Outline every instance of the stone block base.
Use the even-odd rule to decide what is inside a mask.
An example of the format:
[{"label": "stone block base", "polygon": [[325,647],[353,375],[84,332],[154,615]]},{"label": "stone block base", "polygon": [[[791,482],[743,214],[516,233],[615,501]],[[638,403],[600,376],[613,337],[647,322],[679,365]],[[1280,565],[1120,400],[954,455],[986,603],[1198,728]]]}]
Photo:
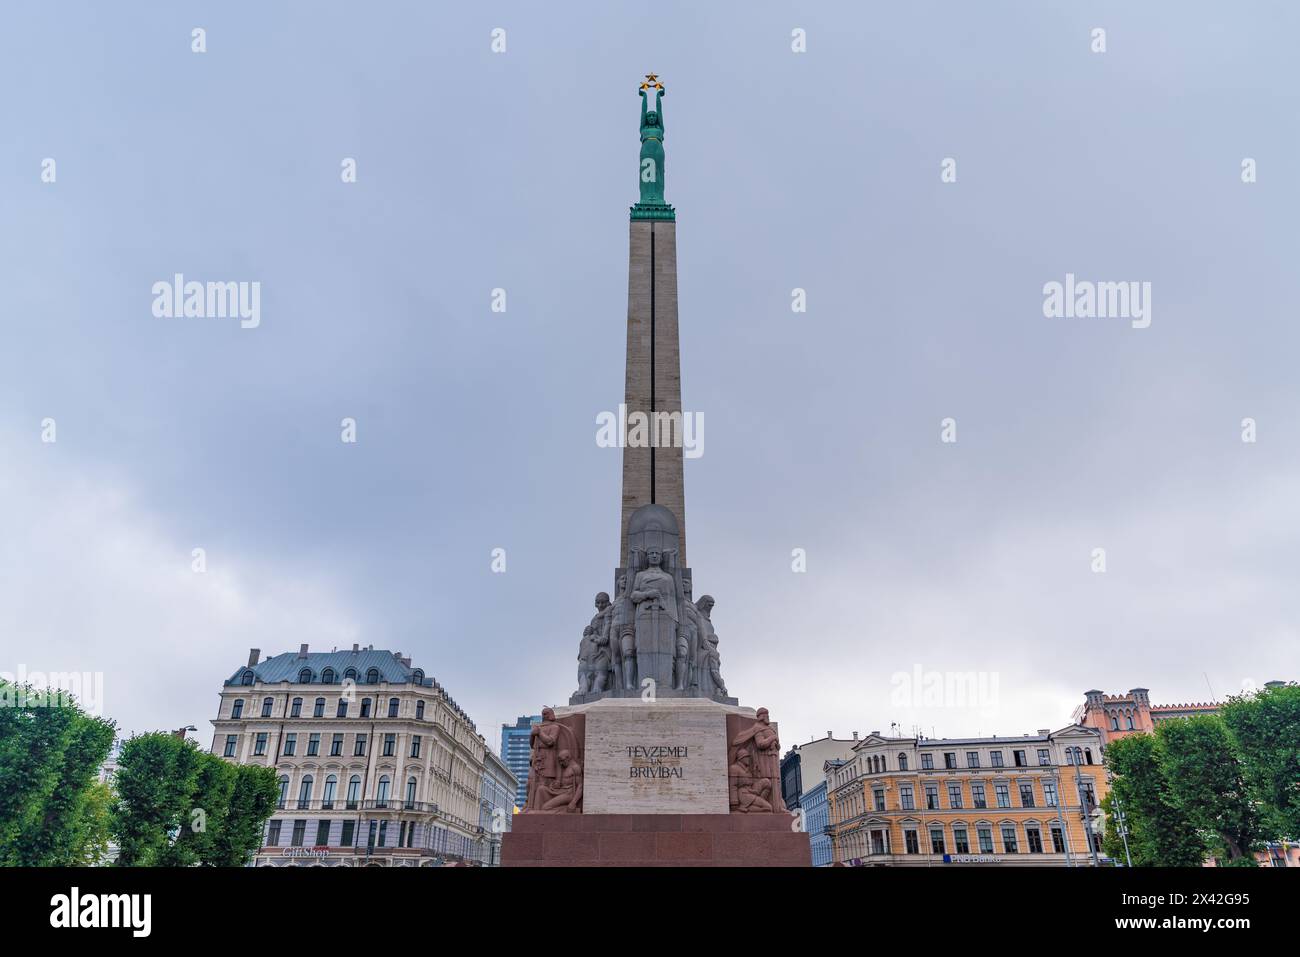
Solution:
[{"label": "stone block base", "polygon": [[793,816],[787,813],[749,814],[524,814],[513,816],[512,830],[502,836],[502,867],[551,866],[604,867],[734,867],[811,867],[809,834],[792,830]]}]

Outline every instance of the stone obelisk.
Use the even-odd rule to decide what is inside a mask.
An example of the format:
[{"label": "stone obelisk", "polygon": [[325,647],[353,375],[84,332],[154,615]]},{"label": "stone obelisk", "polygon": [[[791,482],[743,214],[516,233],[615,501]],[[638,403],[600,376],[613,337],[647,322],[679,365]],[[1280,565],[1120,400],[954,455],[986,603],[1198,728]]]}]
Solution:
[{"label": "stone obelisk", "polygon": [[[650,436],[680,436],[682,410],[678,316],[675,211],[664,199],[664,153],[663,86],[652,73],[640,87],[641,111],[639,180],[640,200],[630,211],[626,371],[624,412],[630,418],[642,412],[650,422]],[[684,500],[683,451],[680,442],[665,443],[659,448],[653,440],[650,445],[624,443],[623,456],[620,562],[628,553],[628,523],[634,510],[644,505],[659,504],[670,510],[678,521],[680,565],[687,566]],[[649,108],[648,97],[653,90],[655,97],[654,109]],[[666,426],[675,421],[672,433]]]}]

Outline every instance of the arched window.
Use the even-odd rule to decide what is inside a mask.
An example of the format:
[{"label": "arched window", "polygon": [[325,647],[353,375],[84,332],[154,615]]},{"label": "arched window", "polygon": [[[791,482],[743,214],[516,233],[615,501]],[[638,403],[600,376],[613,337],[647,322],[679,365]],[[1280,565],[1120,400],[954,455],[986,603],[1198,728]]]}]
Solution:
[{"label": "arched window", "polygon": [[361,783],[361,779],[359,775],[354,775],[349,779],[346,800],[348,809],[355,809],[359,801],[359,795]]},{"label": "arched window", "polygon": [[406,791],[406,801],[407,809],[413,809],[415,803],[417,783],[415,777],[413,775],[408,779]]},{"label": "arched window", "polygon": [[349,680],[356,681],[358,676],[356,669],[349,667],[344,671],[344,679]]},{"label": "arched window", "polygon": [[273,708],[273,698],[267,697],[263,699],[262,710],[262,717],[271,717]]},{"label": "arched window", "polygon": [[312,682],[312,672],[310,668],[304,668],[300,670],[298,677],[298,683],[304,684]]},{"label": "arched window", "polygon": [[386,807],[389,796],[390,786],[390,780],[388,776],[384,774],[379,780],[377,794],[377,807],[382,808]]},{"label": "arched window", "polygon": [[1127,729],[1134,730],[1135,728],[1133,717],[1130,712],[1126,717]]},{"label": "arched window", "polygon": [[251,686],[254,682],[254,673],[250,670],[246,670],[241,676],[241,684],[245,686]]},{"label": "arched window", "polygon": [[348,701],[346,697],[340,697],[337,706],[336,716],[340,718],[345,718],[347,715]]},{"label": "arched window", "polygon": [[370,668],[366,674],[366,682],[372,684],[379,683],[379,672],[377,668]]},{"label": "arched window", "polygon": [[1085,751],[1086,763],[1090,766],[1093,762],[1091,749],[1087,748]]},{"label": "arched window", "polygon": [[244,705],[243,699],[236,699],[232,705],[231,718],[234,719],[241,719]]},{"label": "arched window", "polygon": [[326,668],[322,673],[321,680],[323,684],[335,684],[336,674],[332,668]]},{"label": "arched window", "polygon": [[329,774],[326,779],[323,794],[323,809],[332,809],[337,785],[337,777],[333,774]]},{"label": "arched window", "polygon": [[899,768],[902,772],[908,770],[908,756],[904,753],[900,753],[898,757],[899,764]]},{"label": "arched window", "polygon": [[417,701],[416,706],[416,716],[417,720],[423,720],[425,708],[425,701]]},{"label": "arched window", "polygon": [[315,699],[313,717],[324,717],[324,712],[326,700],[324,697],[319,697]]},{"label": "arched window", "polygon": [[1110,720],[1111,726],[1111,730],[1116,731],[1120,730],[1119,721],[1117,715],[1112,715]]},{"label": "arched window", "polygon": [[422,669],[415,669],[412,674],[412,679],[415,684],[423,685],[425,680],[425,675]]},{"label": "arched window", "polygon": [[388,717],[393,718],[398,717],[399,707],[399,699],[395,697],[389,699]]},{"label": "arched window", "polygon": [[290,781],[288,775],[281,775],[279,778],[279,785],[278,806],[283,809],[286,804]]},{"label": "arched window", "polygon": [[296,718],[301,717],[301,713],[303,700],[300,696],[293,699],[291,709],[291,717]]},{"label": "arched window", "polygon": [[305,809],[309,807],[313,784],[313,779],[311,775],[307,775],[302,779],[298,799],[298,809]]}]

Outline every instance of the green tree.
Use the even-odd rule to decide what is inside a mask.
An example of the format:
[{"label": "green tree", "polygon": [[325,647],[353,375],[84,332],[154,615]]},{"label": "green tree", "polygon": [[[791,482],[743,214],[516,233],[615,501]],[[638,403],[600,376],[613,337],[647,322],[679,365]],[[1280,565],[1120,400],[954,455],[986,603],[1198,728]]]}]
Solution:
[{"label": "green tree", "polygon": [[1217,714],[1161,722],[1156,729],[1157,753],[1171,804],[1205,835],[1210,849],[1224,851],[1231,865],[1249,866],[1255,864],[1251,853],[1260,839],[1259,815],[1244,780],[1241,762],[1226,724]]},{"label": "green tree", "polygon": [[123,746],[114,783],[117,797],[112,811],[112,832],[119,845],[118,866],[156,866],[166,861],[172,841],[179,835],[197,785],[201,752],[191,744],[171,734],[158,732],[131,737]]},{"label": "green tree", "polygon": [[161,851],[156,862],[159,866],[189,866],[212,863],[216,856],[216,837],[224,825],[229,812],[239,768],[216,756],[196,750],[197,765],[194,788],[180,817],[180,830],[174,841]]},{"label": "green tree", "polygon": [[70,694],[36,691],[0,681],[0,864],[11,866],[66,866],[83,861],[93,828],[88,818],[94,809],[88,806],[88,796],[116,732],[112,722],[86,714]]},{"label": "green tree", "polygon": [[1108,743],[1103,759],[1112,779],[1110,791],[1102,802],[1106,813],[1105,849],[1108,855],[1119,861],[1125,861],[1124,842],[1116,830],[1115,810],[1122,806],[1128,830],[1128,850],[1134,866],[1201,866],[1205,856],[1204,840],[1196,827],[1182,810],[1173,804],[1160,762],[1156,737],[1146,734],[1133,734]]},{"label": "green tree", "polygon": [[82,852],[79,860],[71,861],[73,865],[93,866],[108,863],[109,847],[111,836],[111,810],[114,799],[113,792],[108,784],[97,781],[87,790],[82,822],[83,834]]},{"label": "green tree", "polygon": [[1266,688],[1254,695],[1233,698],[1220,712],[1237,745],[1246,781],[1259,804],[1263,827],[1268,838],[1292,840],[1300,838],[1300,686],[1294,684],[1273,688]]},{"label": "green tree", "polygon": [[236,776],[228,810],[215,834],[212,856],[207,862],[215,866],[243,866],[262,845],[266,822],[276,810],[279,790],[275,768],[244,765],[234,766]]}]

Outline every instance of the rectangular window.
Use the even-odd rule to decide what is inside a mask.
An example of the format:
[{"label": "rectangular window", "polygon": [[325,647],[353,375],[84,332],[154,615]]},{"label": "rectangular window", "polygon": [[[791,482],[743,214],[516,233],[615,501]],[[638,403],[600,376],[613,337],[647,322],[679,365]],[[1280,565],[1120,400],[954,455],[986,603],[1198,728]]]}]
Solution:
[{"label": "rectangular window", "polygon": [[317,698],[314,704],[313,717],[319,718],[324,716],[325,702],[325,698]]},{"label": "rectangular window", "polygon": [[915,830],[904,830],[906,854],[919,854],[919,844],[918,835]]},{"label": "rectangular window", "polygon": [[231,718],[236,720],[241,718],[244,702],[242,699],[236,699],[232,705]]},{"label": "rectangular window", "polygon": [[256,734],[255,743],[254,755],[265,755],[267,750],[268,732],[261,732]]},{"label": "rectangular window", "polygon": [[1035,801],[1032,783],[1021,783],[1019,786],[1020,798],[1022,807],[1030,808],[1035,806]]},{"label": "rectangular window", "polygon": [[1065,846],[1062,832],[1059,825],[1053,825],[1051,828],[1051,835],[1054,851],[1056,853],[1061,854],[1065,853]]},{"label": "rectangular window", "polygon": [[969,751],[966,754],[968,768],[980,768],[980,756],[978,751]]},{"label": "rectangular window", "polygon": [[1055,807],[1058,803],[1058,798],[1057,789],[1055,781],[1046,780],[1042,782],[1044,791],[1045,804],[1050,807]]},{"label": "rectangular window", "polygon": [[273,702],[272,699],[268,698],[263,701],[262,717],[272,717]]},{"label": "rectangular window", "polygon": [[371,706],[372,702],[370,698],[363,698],[361,704],[360,718],[369,718],[371,714]]},{"label": "rectangular window", "polygon": [[871,846],[871,853],[874,855],[882,855],[886,853],[884,837],[883,832],[879,830],[872,830],[870,834]]},{"label": "rectangular window", "polygon": [[979,845],[979,850],[981,854],[992,854],[994,849],[991,828],[989,827],[977,827],[977,837]]},{"label": "rectangular window", "polygon": [[877,789],[873,791],[874,797],[874,806],[876,811],[886,811],[885,798],[885,791],[882,789]]},{"label": "rectangular window", "polygon": [[348,847],[353,846],[355,822],[350,820],[343,822],[340,842],[341,846]]},{"label": "rectangular window", "polygon": [[950,783],[948,786],[949,806],[953,809],[961,809],[963,805],[962,800],[962,791],[960,783]]},{"label": "rectangular window", "polygon": [[299,847],[303,846],[307,821],[300,819],[294,821],[291,842],[291,846],[295,847]]},{"label": "rectangular window", "polygon": [[280,841],[281,827],[282,823],[280,819],[274,819],[270,821],[267,836],[267,846],[278,846]]},{"label": "rectangular window", "polygon": [[383,756],[394,756],[395,750],[395,741],[396,735],[393,733],[387,733],[384,735],[383,748]]},{"label": "rectangular window", "polygon": [[340,698],[337,705],[336,717],[341,718],[346,718],[348,703],[346,698]]},{"label": "rectangular window", "polygon": [[224,757],[234,757],[236,753],[237,741],[237,735],[231,734],[226,736],[226,742],[224,752]]},{"label": "rectangular window", "polygon": [[291,717],[296,718],[301,717],[302,703],[302,698],[295,698],[292,703],[291,712]]},{"label": "rectangular window", "polygon": [[1086,808],[1091,811],[1096,805],[1096,801],[1092,783],[1090,782],[1084,782],[1082,787]]},{"label": "rectangular window", "polygon": [[354,750],[354,756],[365,756],[366,739],[366,735],[362,734],[357,734],[355,739]]},{"label": "rectangular window", "polygon": [[967,829],[964,827],[954,827],[953,831],[955,852],[959,854],[970,854]]},{"label": "rectangular window", "polygon": [[1042,748],[1044,749],[1038,749],[1038,762],[1040,766],[1047,766],[1051,764],[1049,749]]},{"label": "rectangular window", "polygon": [[411,751],[410,756],[414,758],[420,757],[421,743],[421,735],[413,735],[412,738]]},{"label": "rectangular window", "polygon": [[932,754],[925,753],[921,755],[921,766],[923,770],[930,770],[934,767]]},{"label": "rectangular window", "polygon": [[284,750],[284,756],[294,756],[296,748],[296,733],[290,733],[285,735]]},{"label": "rectangular window", "polygon": [[319,753],[320,737],[320,733],[311,733],[309,736],[307,754],[309,756],[317,756]]},{"label": "rectangular window", "polygon": [[987,807],[985,786],[983,782],[972,782],[971,786],[972,792],[973,805],[975,808],[982,809]]},{"label": "rectangular window", "polygon": [[388,824],[387,820],[380,823],[379,831],[378,844],[379,847],[386,847],[386,836]]},{"label": "rectangular window", "polygon": [[1001,827],[1001,830],[1005,853],[1010,854],[1018,853],[1018,845],[1017,838],[1014,826],[1009,825]]},{"label": "rectangular window", "polygon": [[993,767],[1004,767],[1003,755],[1000,750],[995,750],[990,753],[991,765]]},{"label": "rectangular window", "polygon": [[328,846],[329,842],[330,821],[322,818],[318,823],[315,846],[320,847]]},{"label": "rectangular window", "polygon": [[344,742],[344,733],[334,733],[332,737],[330,753],[331,756],[341,756]]},{"label": "rectangular window", "polygon": [[926,801],[926,806],[928,810],[938,810],[938,785],[930,784],[925,785]]},{"label": "rectangular window", "polygon": [[388,716],[390,718],[395,718],[399,716],[399,699],[395,698],[391,699],[390,698]]},{"label": "rectangular window", "polygon": [[946,769],[954,769],[957,767],[956,756],[956,752],[944,752],[944,765]]},{"label": "rectangular window", "polygon": [[900,786],[900,805],[903,810],[914,810],[914,800],[913,787],[909,785]]},{"label": "rectangular window", "polygon": [[930,834],[932,853],[937,854],[945,854],[944,834],[942,827],[935,827],[930,829]]},{"label": "rectangular window", "polygon": [[407,827],[407,822],[403,820],[400,824],[399,833],[398,847],[406,847]]},{"label": "rectangular window", "polygon": [[1037,826],[1026,826],[1026,832],[1028,849],[1030,854],[1039,854],[1043,853],[1043,847],[1040,830]]},{"label": "rectangular window", "polygon": [[1009,791],[1009,786],[1004,783],[995,784],[996,799],[998,808],[1010,808]]}]

